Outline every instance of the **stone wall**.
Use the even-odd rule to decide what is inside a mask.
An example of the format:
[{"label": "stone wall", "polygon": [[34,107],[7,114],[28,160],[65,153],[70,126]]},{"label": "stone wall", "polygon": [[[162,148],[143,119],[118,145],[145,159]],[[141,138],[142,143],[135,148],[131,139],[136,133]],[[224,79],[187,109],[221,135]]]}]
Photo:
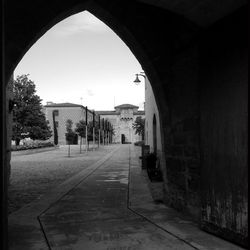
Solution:
[{"label": "stone wall", "polygon": [[7,162],[9,163],[7,171],[8,178],[8,182],[10,181],[11,167],[10,161],[11,159],[11,149],[12,131],[12,127],[13,113],[12,109],[14,108],[13,98],[12,87],[12,83],[14,79],[12,74],[10,81],[6,87],[6,112],[7,130],[7,148],[6,146],[7,152],[7,156],[6,154]]},{"label": "stone wall", "polygon": [[[135,130],[132,127],[133,122],[136,120],[136,117],[140,116],[144,119],[144,115],[133,115],[133,111],[132,114],[132,119],[130,120],[121,120],[121,114],[118,112],[114,112],[114,114],[100,114],[101,119],[103,118],[111,123],[114,129],[115,134],[113,137],[113,143],[121,143],[121,135],[124,134],[125,136],[125,142],[132,143],[136,142],[141,140],[141,136],[140,136],[137,134],[135,134]],[[104,111],[100,111],[98,112],[102,112]]]},{"label": "stone wall", "polygon": [[[76,126],[77,123],[81,120],[85,120],[86,118],[86,112],[84,107],[83,109],[83,106],[74,107],[62,106],[53,106],[46,105],[44,108],[44,112],[47,120],[49,121],[49,125],[52,131],[52,135],[51,139],[52,141],[54,136],[53,125],[53,121],[52,114],[53,110],[58,110],[58,114],[59,115],[55,116],[55,121],[58,122],[57,133],[58,131],[58,142],[61,146],[67,144],[65,135],[66,131],[66,121],[69,119],[73,121],[72,129],[75,130]],[[93,116],[92,112],[88,110],[88,122],[93,120]],[[78,143],[80,143],[80,137],[78,137]]]},{"label": "stone wall", "polygon": [[200,168],[199,127],[199,103],[198,80],[198,52],[197,45],[192,45],[191,47],[180,53],[174,56],[171,66],[171,77],[168,86],[168,98],[170,113],[170,121],[168,125],[168,130],[165,135],[166,171],[167,185],[166,189],[165,202],[170,205],[179,210],[188,212],[198,219],[200,206],[199,195]]},{"label": "stone wall", "polygon": [[155,115],[156,125],[156,135],[155,133],[156,139],[156,151],[157,157],[160,162],[160,168],[161,168],[163,172],[165,172],[166,166],[163,149],[162,146],[162,140],[163,134],[161,130],[160,116],[158,108],[156,102],[152,87],[147,77],[146,76],[145,83],[145,144],[150,146],[150,152],[154,152],[154,140],[153,129],[154,131],[153,124],[153,120]]},{"label": "stone wall", "polygon": [[202,216],[202,227],[206,230],[220,235],[226,238],[246,246],[248,235],[248,165],[248,138],[247,140],[248,130],[247,124],[248,118],[248,66],[247,31],[247,21],[245,17],[244,10],[233,15],[229,18],[222,21],[215,27],[211,28],[204,38],[204,43],[202,47],[203,56],[202,64],[202,72],[203,80],[201,90],[200,103],[201,115],[200,123],[201,129],[201,145],[202,177],[201,182]]},{"label": "stone wall", "polygon": [[72,125],[73,132],[76,127],[76,123],[83,119],[85,120],[85,110],[79,107],[46,107],[45,113],[46,119],[47,120],[49,121],[49,125],[52,131],[53,136],[52,139],[54,136],[53,125],[53,121],[52,114],[53,110],[58,110],[58,116],[55,116],[55,121],[58,122],[57,133],[58,131],[58,144],[61,145],[65,145],[66,143],[66,139],[65,135],[66,131],[66,121],[70,118],[73,122],[73,127]]}]

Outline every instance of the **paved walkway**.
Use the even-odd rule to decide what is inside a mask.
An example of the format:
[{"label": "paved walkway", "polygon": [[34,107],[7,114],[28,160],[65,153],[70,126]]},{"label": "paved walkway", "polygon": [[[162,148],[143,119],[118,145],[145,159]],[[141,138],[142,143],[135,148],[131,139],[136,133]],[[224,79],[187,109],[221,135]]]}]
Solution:
[{"label": "paved walkway", "polygon": [[55,148],[48,148],[33,150],[14,151],[11,155],[11,173],[10,184],[8,188],[8,209],[9,213],[13,213],[36,199],[49,192],[59,185],[72,177],[94,163],[101,159],[106,155],[113,150],[116,145],[102,146],[95,150],[91,150],[87,152],[83,149],[81,154],[80,152],[79,145],[70,145],[70,157],[68,157],[68,145],[62,146]]},{"label": "paved walkway", "polygon": [[139,148],[128,145],[120,145],[102,159],[81,172],[60,186],[38,202],[32,204],[9,218],[10,224],[10,249],[37,249],[46,249],[67,250],[74,249],[85,250],[137,250],[186,249],[242,249],[234,245],[199,230],[196,225],[184,218],[173,210],[167,208],[162,204],[155,204],[150,195],[146,178],[139,166],[138,153]]}]

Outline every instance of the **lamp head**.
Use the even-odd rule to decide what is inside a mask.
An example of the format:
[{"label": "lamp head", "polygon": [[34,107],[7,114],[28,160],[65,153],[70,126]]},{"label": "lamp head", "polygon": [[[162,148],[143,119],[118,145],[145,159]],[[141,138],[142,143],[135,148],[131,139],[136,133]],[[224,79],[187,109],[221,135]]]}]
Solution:
[{"label": "lamp head", "polygon": [[135,78],[134,82],[137,86],[141,81],[139,79],[138,74],[136,74],[136,80]]}]

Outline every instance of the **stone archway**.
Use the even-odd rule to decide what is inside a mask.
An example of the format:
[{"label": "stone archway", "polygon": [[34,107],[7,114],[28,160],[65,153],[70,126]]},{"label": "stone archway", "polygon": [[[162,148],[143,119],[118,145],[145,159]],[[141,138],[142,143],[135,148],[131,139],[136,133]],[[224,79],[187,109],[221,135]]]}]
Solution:
[{"label": "stone archway", "polygon": [[[62,13],[58,16],[52,21],[42,24],[45,25],[36,31],[32,31],[28,34],[32,34],[28,40],[24,38],[25,42],[22,49],[18,48],[14,48],[13,50],[17,49],[16,56],[13,61],[9,62],[10,66],[6,72],[6,79],[9,79],[10,76],[12,76],[12,72],[23,56],[29,49],[47,30],[58,22],[73,14],[86,10],[95,15],[104,22],[116,32],[129,47],[133,52],[136,56],[139,61],[141,62],[142,66],[145,65],[146,71],[149,78],[151,74],[157,80],[157,73],[154,69],[154,67],[151,63],[144,48],[142,48],[140,44],[130,31],[128,29],[124,28],[123,24],[118,21],[111,13],[104,9],[100,6],[96,4],[92,3],[93,4],[80,5],[75,8],[66,11]],[[5,161],[5,165],[9,167],[8,169],[10,170],[10,149],[8,149],[7,154],[8,158]],[[11,122],[9,119],[7,128],[11,128]],[[9,92],[5,92],[6,94],[7,101],[9,97]],[[6,228],[7,223],[5,222],[1,225],[5,225],[5,231],[7,231]],[[7,204],[7,197],[5,197],[4,203]],[[8,131],[7,137],[10,136],[10,131]],[[9,141],[6,137],[5,143]],[[5,195],[8,193],[5,190]],[[160,81],[158,80],[158,86]],[[7,183],[5,189],[7,189]],[[161,100],[164,102],[164,99]],[[9,113],[9,110],[6,112]],[[162,91],[159,92],[162,93]],[[6,215],[6,209],[5,212]]]},{"label": "stone archway", "polygon": [[[5,206],[1,207],[1,219],[2,231],[6,231],[7,221],[6,215],[7,193],[7,166],[9,161],[7,124],[9,109],[8,96],[6,96],[6,87],[17,64],[32,45],[40,37],[51,27],[59,21],[73,14],[86,9],[111,27],[129,47],[143,67],[152,85],[161,118],[160,120],[167,175],[168,180],[165,184],[167,188],[166,202],[175,208],[188,211],[199,219],[202,204],[207,225],[212,224],[211,228],[203,227],[228,239],[228,230],[232,233],[229,239],[244,245],[246,238],[245,206],[247,199],[246,159],[247,155],[247,146],[244,138],[247,138],[247,120],[246,115],[247,91],[245,67],[247,63],[245,56],[247,49],[246,23],[247,15],[247,0],[236,1],[234,6],[225,0],[222,8],[216,8],[214,0],[202,1],[198,7],[191,1],[193,7],[191,12],[188,4],[184,7],[168,0],[162,1],[158,4],[150,0],[127,1],[107,0],[98,0],[86,1],[78,0],[55,2],[48,3],[41,0],[26,3],[15,0],[5,1],[4,21],[5,19],[4,75],[1,92],[1,130],[2,134],[1,147],[2,151],[1,162],[4,167],[1,172],[2,190],[3,197],[1,201]],[[233,203],[229,212],[239,214],[230,218],[227,228],[223,227],[224,222],[219,219],[228,214],[225,206],[210,217],[208,205],[212,199],[215,209],[218,204],[213,201],[219,200],[221,204],[226,204],[233,195]],[[202,195],[200,188],[200,181],[207,177],[206,173],[211,173],[202,187]],[[207,130],[217,142],[214,148],[214,141],[206,138]],[[238,224],[237,215],[244,219],[244,223]],[[223,174],[225,168],[228,169],[226,178]],[[233,176],[233,193],[230,183]],[[227,160],[233,155],[233,163]],[[241,192],[240,201],[236,193]],[[7,246],[4,240],[2,249]],[[215,193],[214,197],[208,196]],[[219,180],[223,177],[223,183]]]},{"label": "stone archway", "polygon": [[[130,3],[125,3],[124,6],[107,6],[101,1],[86,1],[83,3],[74,5],[74,4],[68,6],[65,3],[65,9],[55,15],[50,16],[50,19],[40,23],[36,29],[28,31],[30,37],[26,39],[25,35],[21,35],[23,44],[18,46],[19,48],[13,47],[13,51],[17,50],[15,54],[16,56],[13,62],[6,61],[11,66],[7,68],[5,77],[8,79],[12,76],[12,73],[18,63],[29,49],[43,34],[57,23],[73,14],[75,14],[87,10],[109,26],[128,46],[144,68],[148,78],[153,82],[153,91],[157,93],[160,97],[157,99],[159,110],[167,110],[167,105],[166,100],[163,95],[164,91],[162,87],[160,78],[149,56],[146,48],[143,48],[140,43],[138,38],[136,37],[138,29],[130,30],[129,26],[137,20],[137,12],[132,10],[135,20],[130,21],[125,25],[121,22],[118,11],[123,12],[123,7],[126,6],[127,10],[130,11],[139,6],[137,3],[132,4]],[[143,19],[142,24],[146,30],[147,25]],[[147,11],[151,11],[151,7],[146,6]],[[170,119],[161,119],[163,122]],[[144,9],[138,9],[138,11],[144,11]],[[165,112],[161,112],[162,116],[164,116]],[[7,99],[9,93],[7,91]],[[10,123],[8,127],[12,127]]]}]

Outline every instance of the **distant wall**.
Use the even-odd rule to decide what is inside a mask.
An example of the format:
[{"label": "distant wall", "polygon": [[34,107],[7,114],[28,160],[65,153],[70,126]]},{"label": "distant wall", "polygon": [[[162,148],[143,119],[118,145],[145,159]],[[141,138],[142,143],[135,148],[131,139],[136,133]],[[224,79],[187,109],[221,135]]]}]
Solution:
[{"label": "distant wall", "polygon": [[45,112],[46,120],[50,121],[49,122],[49,125],[53,133],[53,137],[51,139],[54,137],[53,125],[53,121],[52,114],[53,110],[58,110],[59,112],[58,116],[55,116],[55,121],[59,122],[58,123],[58,129],[57,127],[58,133],[58,144],[65,145],[66,143],[65,132],[66,134],[66,123],[67,119],[71,119],[73,122],[73,131],[76,127],[76,123],[83,119],[85,120],[85,110],[79,107],[66,107],[68,108],[60,107],[49,107],[51,108],[46,108]]},{"label": "distant wall", "polygon": [[141,140],[141,136],[140,136],[137,134],[135,134],[135,130],[132,127],[133,122],[135,121],[136,117],[140,116],[144,119],[144,115],[133,115],[133,120],[127,121],[121,121],[120,118],[120,114],[113,114],[107,115],[109,114],[105,115],[100,115],[101,119],[103,118],[108,120],[113,126],[115,134],[113,137],[113,142],[116,143],[121,143],[121,135],[124,134],[126,138],[126,142],[130,142],[133,143]]}]

